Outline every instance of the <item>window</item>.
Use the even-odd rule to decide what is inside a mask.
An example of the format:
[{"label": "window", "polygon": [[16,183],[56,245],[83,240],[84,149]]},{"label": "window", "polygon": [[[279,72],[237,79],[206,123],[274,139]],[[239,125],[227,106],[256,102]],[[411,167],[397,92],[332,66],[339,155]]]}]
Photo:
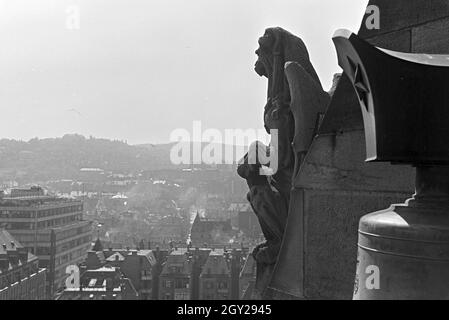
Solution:
[{"label": "window", "polygon": [[143,287],[144,289],[148,289],[152,288],[151,284],[151,280],[146,280],[148,281],[143,281]]},{"label": "window", "polygon": [[183,279],[176,279],[175,286],[175,288],[180,289],[180,288],[184,288],[186,287],[184,283]]},{"label": "window", "polygon": [[50,253],[50,248],[48,247],[38,247],[36,251],[36,254],[39,255],[49,255]]},{"label": "window", "polygon": [[184,292],[177,292],[179,293],[175,293],[174,301],[175,300],[189,300],[190,295],[188,293]]},{"label": "window", "polygon": [[142,269],[141,274],[142,277],[147,276],[151,276],[151,270],[143,270]]},{"label": "window", "polygon": [[207,289],[212,289],[213,287],[213,282],[209,281],[207,281],[204,283],[204,287]]}]

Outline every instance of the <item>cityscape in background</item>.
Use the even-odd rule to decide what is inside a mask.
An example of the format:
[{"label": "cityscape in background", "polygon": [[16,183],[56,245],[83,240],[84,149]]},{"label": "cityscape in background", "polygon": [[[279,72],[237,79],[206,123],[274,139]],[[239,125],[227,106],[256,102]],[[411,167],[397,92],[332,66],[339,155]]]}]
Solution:
[{"label": "cityscape in background", "polygon": [[2,115],[0,119],[0,300],[156,300],[156,308],[163,305],[162,316],[192,317],[259,315],[272,316],[287,309],[273,301],[290,300],[295,313],[299,311],[295,300],[416,300],[449,299],[449,201],[449,125],[449,44],[447,40],[449,21],[449,0],[347,0],[344,6],[335,1],[256,1],[252,1],[206,0],[185,1],[61,0],[0,0],[1,39],[0,72]]},{"label": "cityscape in background", "polygon": [[[140,300],[240,299],[250,296],[255,281],[256,265],[251,253],[255,246],[264,240],[257,218],[245,197],[247,187],[245,181],[236,175],[236,165],[208,165],[174,166],[169,163],[169,146],[131,146],[124,142],[82,137],[78,135],[67,135],[61,138],[27,141],[0,140],[0,148],[3,158],[1,176],[0,211],[0,299],[47,299],[70,300],[111,299]],[[67,151],[76,149],[84,154],[82,159],[77,159]],[[73,267],[79,275],[79,279],[70,280]],[[39,164],[43,156],[48,165]],[[144,161],[151,157],[154,161]]]}]

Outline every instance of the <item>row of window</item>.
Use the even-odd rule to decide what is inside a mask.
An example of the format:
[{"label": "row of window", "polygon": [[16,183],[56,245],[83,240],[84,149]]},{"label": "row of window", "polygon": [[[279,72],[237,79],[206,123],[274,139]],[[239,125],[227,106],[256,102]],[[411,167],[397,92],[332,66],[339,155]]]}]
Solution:
[{"label": "row of window", "polygon": [[[37,218],[64,214],[74,212],[78,212],[83,211],[83,205],[76,205],[72,206],[54,208],[43,210],[37,210]],[[36,211],[32,210],[0,210],[0,218],[34,218]]]},{"label": "row of window", "polygon": [[215,283],[217,284],[217,288],[220,289],[227,289],[228,287],[228,281],[213,281],[207,280],[209,281],[203,281],[203,288],[206,289],[212,289],[215,287]]},{"label": "row of window", "polygon": [[200,299],[201,300],[226,300],[228,299],[228,295],[224,294],[225,295],[216,295],[209,293],[205,294],[204,293]]},{"label": "row of window", "polygon": [[187,279],[177,279],[173,280],[162,280],[162,287],[165,288],[170,288],[174,285],[175,290],[176,289],[180,289],[189,288],[189,280]]},{"label": "row of window", "polygon": [[[63,252],[84,244],[90,243],[91,237],[90,235],[81,238],[70,241],[61,245],[57,247],[56,252],[57,253]],[[86,249],[82,248],[57,258],[55,262],[57,266],[58,265],[62,264],[72,259],[72,253],[74,258],[78,257],[81,255],[85,254]],[[30,252],[39,256],[46,255],[51,255],[51,249],[48,245],[47,247],[36,247],[36,253],[34,253],[34,248],[30,248]]]},{"label": "row of window", "polygon": [[162,300],[189,300],[190,298],[190,294],[185,292],[181,292],[179,293],[175,293],[174,298],[171,293],[166,293],[162,296]]},{"label": "row of window", "polygon": [[29,278],[25,281],[24,281],[8,286],[8,288],[3,290],[0,289],[0,300],[24,300],[45,299],[45,277],[44,273],[42,273]]},{"label": "row of window", "polygon": [[141,275],[142,277],[147,276],[152,276],[152,271],[150,270],[141,270]]},{"label": "row of window", "polygon": [[91,241],[91,235],[87,235],[87,236],[82,237],[68,241],[62,244],[57,246],[56,250],[56,254],[57,253],[63,252],[75,247],[79,246],[83,244],[88,243]]},{"label": "row of window", "polygon": [[15,270],[1,276],[0,277],[0,289],[11,285],[12,284],[17,282],[31,275],[32,274],[37,273],[39,269],[38,267],[38,263],[37,261],[16,270]]},{"label": "row of window", "polygon": [[[44,229],[59,226],[65,225],[71,222],[81,220],[81,215],[75,215],[77,216],[72,216],[56,219],[46,221],[42,221],[37,223],[37,228],[40,229]],[[35,230],[36,223],[32,222],[1,222],[0,227],[10,230]]]},{"label": "row of window", "polygon": [[177,266],[170,266],[169,269],[170,272],[173,273],[182,273],[183,269],[183,267]]},{"label": "row of window", "polygon": [[86,224],[86,225],[72,229],[66,230],[62,232],[58,232],[56,235],[56,239],[59,240],[68,238],[88,232],[92,231],[91,230],[91,224]]}]

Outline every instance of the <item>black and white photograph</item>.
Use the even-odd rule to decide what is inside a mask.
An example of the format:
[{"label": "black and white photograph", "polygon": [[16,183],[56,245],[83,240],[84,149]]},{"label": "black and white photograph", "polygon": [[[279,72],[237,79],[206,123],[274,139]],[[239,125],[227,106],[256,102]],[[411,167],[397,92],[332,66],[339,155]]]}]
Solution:
[{"label": "black and white photograph", "polygon": [[218,317],[271,319],[283,309],[276,301],[298,302],[314,300],[449,300],[449,0],[0,0],[0,305],[7,300],[53,300],[55,306],[69,300],[152,300],[143,307],[165,303],[165,314],[202,319]]}]

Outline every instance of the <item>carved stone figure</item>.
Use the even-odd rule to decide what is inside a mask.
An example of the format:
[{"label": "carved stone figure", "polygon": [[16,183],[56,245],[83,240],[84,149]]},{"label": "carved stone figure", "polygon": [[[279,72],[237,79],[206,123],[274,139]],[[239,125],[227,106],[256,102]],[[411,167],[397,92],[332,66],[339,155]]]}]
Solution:
[{"label": "carved stone figure", "polygon": [[[314,130],[319,122],[319,114],[323,113],[329,99],[329,95],[323,91],[320,81],[309,59],[308,51],[301,39],[281,28],[268,28],[259,40],[259,47],[256,51],[258,58],[255,65],[255,70],[259,75],[268,78],[267,101],[264,110],[264,125],[269,135],[275,128],[277,132],[277,141],[273,141],[274,135],[269,146],[265,146],[260,142],[256,142],[251,145],[248,152],[241,161],[238,168],[238,174],[247,180],[249,188],[247,198],[257,216],[266,241],[255,248],[253,252],[253,256],[259,265],[273,266],[278,256],[287,222],[292,180],[313,138]],[[317,103],[313,103],[311,108],[304,104],[304,97],[309,97],[309,93],[301,91],[301,80],[295,81],[289,85],[284,69],[287,62],[295,62],[295,68],[302,68],[304,81],[308,81],[307,88],[312,88],[312,94],[320,92]],[[270,155],[277,154],[277,169],[273,174],[262,175],[260,171],[262,164],[259,160],[257,151]],[[255,162],[247,161],[256,158]]]}]

